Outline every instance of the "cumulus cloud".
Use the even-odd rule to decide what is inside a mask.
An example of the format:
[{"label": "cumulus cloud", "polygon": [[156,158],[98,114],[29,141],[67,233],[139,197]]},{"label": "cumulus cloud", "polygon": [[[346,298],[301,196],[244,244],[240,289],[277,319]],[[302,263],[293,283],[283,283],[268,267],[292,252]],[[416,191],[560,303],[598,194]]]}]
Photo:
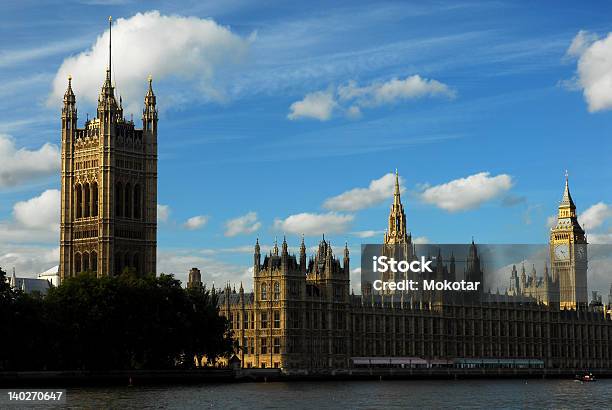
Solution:
[{"label": "cumulus cloud", "polygon": [[59,190],[52,189],[44,191],[41,195],[25,201],[17,202],[13,208],[13,214],[16,222],[25,227],[44,230],[59,231],[60,211],[60,201],[61,195]]},{"label": "cumulus cloud", "polygon": [[59,239],[60,205],[60,190],[51,189],[45,191],[38,196],[22,201],[15,203],[12,210],[12,218],[5,220],[0,220],[0,241],[15,243],[48,243],[55,242]]},{"label": "cumulus cloud", "polygon": [[59,171],[60,163],[60,155],[57,146],[47,143],[37,150],[31,150],[24,148],[17,148],[13,139],[9,136],[0,134],[0,164],[2,164],[0,171],[0,189],[8,187],[12,187],[25,182],[56,173]]},{"label": "cumulus cloud", "polygon": [[394,78],[385,82],[374,82],[368,85],[360,86],[354,81],[350,81],[346,84],[339,86],[336,90],[320,91],[307,94],[302,100],[293,103],[290,107],[289,119],[310,118],[325,121],[330,119],[336,113],[340,113],[350,118],[359,118],[362,114],[362,109],[394,104],[404,101],[427,97],[441,97],[452,98],[456,97],[456,91],[445,84],[433,79],[426,79],[416,74],[402,79]]},{"label": "cumulus cloud", "polygon": [[261,225],[257,218],[257,213],[251,211],[244,215],[230,220],[226,221],[225,226],[225,236],[230,237],[236,236],[242,234],[250,234],[255,232],[260,229]]},{"label": "cumulus cloud", "polygon": [[[355,211],[377,205],[394,195],[395,174],[389,173],[376,180],[372,180],[367,188],[354,188],[339,195],[325,200],[323,207],[333,211]],[[399,182],[403,185],[403,178]]]},{"label": "cumulus cloud", "polygon": [[[130,104],[126,107],[129,112],[138,112],[144,96],[147,75],[152,74],[155,79],[170,78],[188,83],[189,87],[173,87],[174,91],[194,89],[190,97],[223,100],[226,94],[218,79],[224,70],[228,70],[244,60],[253,39],[241,37],[210,19],[160,14],[157,10],[143,13],[138,13],[129,18],[120,18],[112,26],[113,77],[124,100]],[[60,104],[66,87],[68,74],[73,76],[73,87],[78,100],[95,103],[104,78],[104,69],[108,64],[109,29],[98,37],[90,49],[65,59],[58,71],[53,82],[53,91],[49,98],[49,105]]]},{"label": "cumulus cloud", "polygon": [[287,117],[292,120],[303,118],[311,118],[323,121],[329,120],[331,118],[333,110],[338,107],[332,92],[327,91],[318,91],[306,95],[302,100],[292,103],[290,107],[290,112]]},{"label": "cumulus cloud", "polygon": [[590,230],[595,229],[601,226],[608,218],[612,217],[612,207],[608,205],[603,202],[598,203],[593,205],[587,209],[579,215],[579,221],[583,228]]},{"label": "cumulus cloud", "polygon": [[198,215],[190,218],[183,224],[184,227],[189,230],[194,230],[198,229],[202,227],[206,224],[208,220],[208,216],[202,215]]},{"label": "cumulus cloud", "polygon": [[557,216],[555,215],[551,215],[547,217],[546,223],[546,227],[551,228],[555,227],[557,223]]},{"label": "cumulus cloud", "polygon": [[167,222],[170,214],[171,212],[169,205],[167,205],[157,204],[157,221],[160,222]]},{"label": "cumulus cloud", "polygon": [[362,231],[357,231],[350,233],[353,235],[359,238],[370,238],[376,236],[381,235],[385,232],[381,230],[366,230]]},{"label": "cumulus cloud", "polygon": [[577,73],[575,81],[573,81],[578,88],[582,90],[590,112],[612,109],[612,32],[602,38],[595,34],[584,31],[580,31],[573,40],[566,53],[567,56],[577,58]]},{"label": "cumulus cloud", "polygon": [[512,179],[509,175],[503,174],[491,177],[489,172],[482,172],[463,178],[457,179],[441,185],[426,187],[420,195],[422,200],[427,203],[432,204],[442,209],[452,212],[462,211],[476,208],[483,203],[492,199],[508,191],[512,186]]},{"label": "cumulus cloud", "polygon": [[309,235],[334,234],[343,233],[347,231],[355,216],[348,214],[341,214],[333,212],[320,214],[314,213],[303,213],[292,215],[284,219],[277,218],[274,223],[274,229],[288,233]]}]

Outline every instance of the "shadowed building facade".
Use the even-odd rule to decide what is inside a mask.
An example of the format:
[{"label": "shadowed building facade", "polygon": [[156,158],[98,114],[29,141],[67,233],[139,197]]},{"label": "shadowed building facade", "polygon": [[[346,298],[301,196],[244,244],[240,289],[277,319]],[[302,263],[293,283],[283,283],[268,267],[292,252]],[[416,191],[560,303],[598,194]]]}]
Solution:
[{"label": "shadowed building facade", "polygon": [[[245,293],[241,283],[239,290],[232,290],[229,284],[219,294],[220,313],[229,319],[238,347],[237,352],[243,367],[275,367],[290,370],[309,370],[346,368],[367,364],[408,366],[435,365],[512,367],[521,366],[581,369],[612,368],[612,322],[609,309],[592,309],[574,302],[583,296],[575,289],[556,297],[557,303],[547,304],[535,297],[486,294],[484,298],[442,299],[435,296],[418,300],[404,298],[404,294],[381,294],[355,295],[349,292],[349,250],[345,245],[342,260],[335,257],[330,242],[322,239],[314,256],[308,260],[303,239],[297,256],[289,253],[284,239],[280,251],[277,245],[262,259],[259,242],[254,245],[253,292]],[[389,222],[390,228],[385,235],[385,245],[406,245],[407,253],[412,250],[405,224],[405,218],[397,184]],[[562,221],[551,232],[551,248],[554,252],[557,241],[570,231],[580,235],[572,219],[571,201],[566,206],[565,193],[560,208],[560,216],[569,215],[570,223]],[[465,273],[483,279],[476,246],[471,243]],[[436,268],[435,277],[450,278],[455,274],[451,258],[451,266]],[[582,279],[565,278],[565,283],[583,284]],[[570,274],[581,276],[583,271],[569,269]],[[558,266],[553,256],[552,267]]]},{"label": "shadowed building facade", "polygon": [[121,99],[117,100],[111,78],[110,44],[109,47],[109,63],[98,101],[96,118],[86,120],[83,128],[78,128],[76,99],[70,76],[63,101],[61,143],[61,206],[59,279],[73,276],[82,271],[94,271],[99,276],[120,274],[125,268],[132,268],[138,273],[156,273],[156,222],[157,186],[157,125],[158,117],[151,77],[145,94],[141,129],[137,129],[133,121],[125,119]]}]

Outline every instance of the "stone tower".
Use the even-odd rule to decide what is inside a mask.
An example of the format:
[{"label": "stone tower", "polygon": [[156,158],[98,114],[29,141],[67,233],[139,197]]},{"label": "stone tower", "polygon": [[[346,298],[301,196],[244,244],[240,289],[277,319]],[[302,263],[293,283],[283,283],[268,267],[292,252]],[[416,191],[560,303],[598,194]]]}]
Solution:
[{"label": "stone tower", "polygon": [[549,245],[553,282],[558,282],[558,301],[560,309],[576,309],[580,307],[586,307],[588,302],[587,287],[587,243],[586,236],[577,219],[576,208],[570,193],[567,172],[562,200],[559,205],[557,222],[556,226],[551,229]]},{"label": "stone tower", "polygon": [[[63,102],[61,144],[61,203],[60,258],[59,272],[61,280],[83,271],[95,271],[98,276],[119,274],[129,267],[139,274],[156,273],[156,215],[157,193],[157,121],[156,98],[153,92],[151,76],[148,81],[148,90],[145,95],[141,129],[136,128],[133,121],[124,119],[121,97],[117,102],[111,78],[111,41],[109,41],[109,60],[105,78],[98,100],[96,119],[88,119],[82,128],[78,128],[76,101],[70,78]],[[112,21],[109,17],[109,40]]]}]

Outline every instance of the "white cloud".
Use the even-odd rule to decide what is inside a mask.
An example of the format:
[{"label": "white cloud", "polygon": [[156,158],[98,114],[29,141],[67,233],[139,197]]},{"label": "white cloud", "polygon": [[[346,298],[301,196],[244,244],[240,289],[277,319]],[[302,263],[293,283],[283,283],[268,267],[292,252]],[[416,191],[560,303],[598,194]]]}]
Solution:
[{"label": "white cloud", "polygon": [[476,208],[483,203],[492,199],[504,193],[510,189],[512,185],[512,179],[509,175],[503,174],[491,177],[489,172],[482,172],[467,177],[454,180],[447,183],[426,188],[421,194],[421,199],[425,202],[436,206],[447,211],[454,212]]},{"label": "white cloud", "polygon": [[[589,243],[592,244],[612,244],[612,232],[609,232],[605,233],[594,233],[588,234],[587,238]],[[607,272],[609,275],[609,268],[610,264],[608,264],[607,267]]]},{"label": "white cloud", "polygon": [[427,237],[423,236],[419,236],[421,237],[416,237],[412,239],[413,243],[416,244],[429,244],[430,242],[430,241]]},{"label": "white cloud", "polygon": [[557,222],[557,215],[551,215],[549,216],[548,216],[546,221],[546,225],[548,228],[552,228],[556,226]]},{"label": "white cloud", "polygon": [[436,80],[423,78],[417,74],[402,79],[394,78],[385,82],[374,82],[365,86],[358,86],[355,81],[350,81],[345,85],[341,85],[335,90],[319,91],[307,94],[302,100],[293,103],[290,107],[288,118],[292,120],[300,118],[311,118],[323,121],[329,120],[335,112],[340,112],[350,118],[359,118],[362,114],[362,109],[375,107],[383,105],[395,104],[401,101],[410,100],[427,97],[440,97],[452,98],[456,97],[456,92],[447,85]]},{"label": "white cloud", "polygon": [[413,75],[402,79],[394,78],[386,82],[379,82],[363,87],[359,87],[353,80],[344,86],[338,87],[338,95],[341,101],[353,101],[357,106],[364,107],[373,107],[388,104],[393,104],[403,100],[440,96],[451,98],[456,97],[456,92],[444,84],[436,80],[423,78],[418,75]]},{"label": "white cloud", "polygon": [[242,234],[250,234],[255,232],[260,229],[261,223],[257,219],[257,213],[251,211],[244,215],[233,219],[226,221],[225,226],[226,228],[225,232],[225,236],[230,237],[236,236]]},{"label": "white cloud", "polygon": [[183,226],[187,229],[190,230],[194,230],[198,229],[202,227],[206,224],[208,220],[208,216],[202,215],[198,215],[190,218],[185,222]]},{"label": "white cloud", "polygon": [[598,40],[598,36],[596,34],[592,33],[582,30],[581,29],[575,37],[566,52],[567,57],[580,57],[594,42]]},{"label": "white cloud", "polygon": [[25,148],[21,148],[17,149],[13,140],[10,136],[0,134],[0,164],[2,164],[0,170],[0,188],[11,187],[41,177],[59,172],[60,164],[60,156],[58,148],[54,145],[47,143],[37,150],[29,150]]},{"label": "white cloud", "polygon": [[25,201],[17,202],[13,208],[13,214],[15,221],[25,227],[29,228],[54,231],[59,231],[60,211],[60,205],[61,195],[59,190],[52,189],[44,191],[41,195]]},{"label": "white cloud", "polygon": [[385,232],[384,231],[378,230],[366,230],[362,231],[357,231],[350,233],[353,235],[359,238],[370,238],[376,236],[381,235]]},{"label": "white cloud", "polygon": [[333,212],[323,214],[309,213],[303,213],[292,215],[284,219],[276,219],[274,223],[274,229],[288,233],[310,235],[320,235],[325,233],[332,234],[343,233],[347,231],[355,216],[348,214],[340,214]]},{"label": "white cloud", "polygon": [[0,267],[10,275],[14,266],[18,277],[36,277],[36,275],[54,266],[58,265],[59,261],[59,247],[29,246],[5,245],[0,245]]},{"label": "white cloud", "polygon": [[157,204],[157,221],[160,222],[167,222],[170,214],[171,212],[169,205],[167,205]]},{"label": "white cloud", "polygon": [[583,228],[590,230],[595,229],[601,226],[608,218],[612,217],[612,207],[608,205],[603,202],[600,202],[594,205],[593,205],[587,209],[579,215],[579,221]]},{"label": "white cloud", "polygon": [[217,289],[224,286],[226,282],[238,285],[242,281],[246,292],[252,288],[253,275],[252,267],[227,263],[203,254],[196,249],[158,249],[157,267],[158,273],[173,273],[177,279],[181,280],[185,286],[189,270],[193,267],[200,269],[202,276],[202,280],[209,288],[214,284]]},{"label": "white cloud", "polygon": [[331,91],[318,91],[306,95],[302,100],[292,103],[290,107],[290,112],[287,117],[292,120],[303,118],[310,118],[317,119],[321,121],[325,121],[331,118],[333,110],[337,108],[337,104]]},{"label": "white cloud", "polygon": [[[393,196],[395,180],[395,174],[389,173],[376,180],[372,180],[367,188],[355,188],[339,195],[325,200],[323,207],[330,210],[337,211],[354,211],[378,205],[387,199]],[[402,179],[399,183],[403,183]]]},{"label": "white cloud", "polygon": [[603,38],[591,33],[580,31],[573,40],[567,51],[567,55],[578,58],[576,83],[582,91],[590,112],[612,109],[612,32]]},{"label": "white cloud", "polygon": [[[173,87],[173,92],[191,92],[191,98],[225,99],[225,91],[219,80],[223,72],[243,61],[252,40],[241,37],[210,19],[172,15],[161,15],[157,10],[143,13],[138,13],[129,18],[120,18],[113,24],[112,33],[113,78],[123,99],[128,102],[127,112],[137,113],[145,93],[147,76],[151,73],[156,80],[170,77],[174,80],[187,82],[187,86]],[[55,77],[49,104],[55,105],[60,103],[66,88],[68,74],[73,76],[73,86],[78,101],[82,99],[90,103],[95,103],[103,81],[108,60],[109,33],[108,28],[88,50],[64,60]]]},{"label": "white cloud", "polygon": [[60,208],[60,190],[51,189],[45,191],[38,196],[14,204],[12,212],[12,218],[5,220],[0,220],[0,241],[16,243],[57,243],[59,238]]}]

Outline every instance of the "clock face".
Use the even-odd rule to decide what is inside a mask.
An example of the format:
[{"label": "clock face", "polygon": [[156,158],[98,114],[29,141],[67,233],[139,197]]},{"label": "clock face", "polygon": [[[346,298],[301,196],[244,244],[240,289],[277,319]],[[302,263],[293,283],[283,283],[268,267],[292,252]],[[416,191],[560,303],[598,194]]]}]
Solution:
[{"label": "clock face", "polygon": [[554,249],[555,257],[555,259],[560,260],[565,260],[569,259],[569,247],[566,243],[561,245],[556,245]]}]

